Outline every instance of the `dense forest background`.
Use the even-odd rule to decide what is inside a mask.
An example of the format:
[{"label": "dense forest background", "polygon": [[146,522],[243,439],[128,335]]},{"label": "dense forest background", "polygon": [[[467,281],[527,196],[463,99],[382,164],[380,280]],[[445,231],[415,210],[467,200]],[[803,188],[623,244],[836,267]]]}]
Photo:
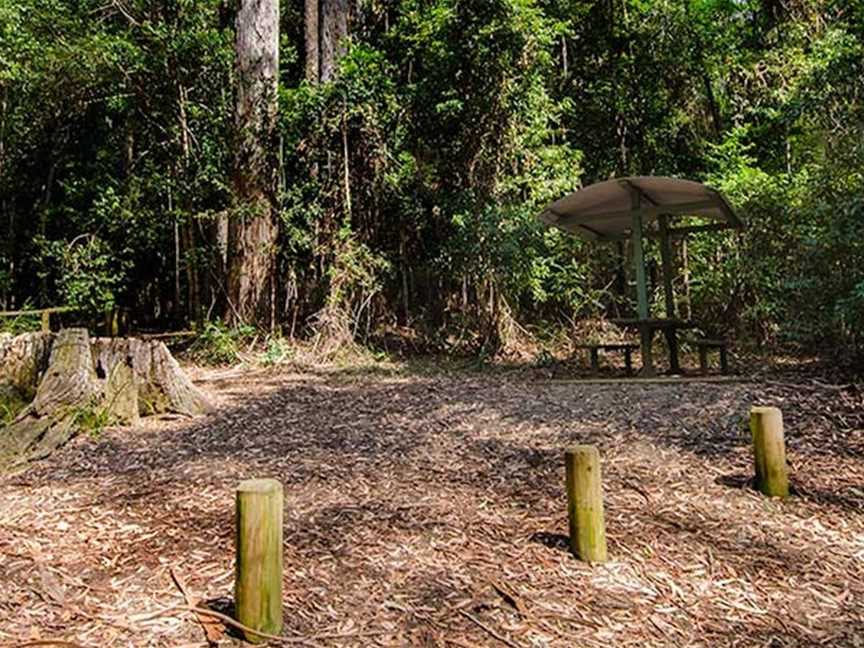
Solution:
[{"label": "dense forest background", "polygon": [[[273,281],[266,287],[267,313],[237,313],[225,280],[230,263],[226,229],[249,208],[237,195],[236,52],[237,5],[227,0],[0,0],[0,309],[68,304],[91,314],[114,308],[131,327],[173,328],[219,321],[269,328],[283,335],[374,344],[382,335],[397,334],[422,347],[474,352],[500,350],[515,338],[570,325],[581,318],[627,313],[632,309],[627,246],[591,246],[539,225],[533,218],[546,203],[582,185],[623,175],[670,175],[705,181],[724,192],[748,225],[747,231],[694,235],[676,248],[679,309],[742,341],[781,348],[857,352],[864,334],[864,2],[835,0],[305,0],[281,2],[275,129],[263,140],[273,163],[272,192],[262,192],[274,211]],[[659,251],[649,245],[649,262],[656,273]]]}]

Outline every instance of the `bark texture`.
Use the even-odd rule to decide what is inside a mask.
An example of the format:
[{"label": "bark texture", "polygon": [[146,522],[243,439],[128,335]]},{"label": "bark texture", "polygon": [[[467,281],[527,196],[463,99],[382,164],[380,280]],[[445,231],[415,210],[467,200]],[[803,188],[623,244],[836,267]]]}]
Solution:
[{"label": "bark texture", "polygon": [[305,0],[304,7],[304,22],[305,54],[306,58],[305,67],[305,74],[306,80],[313,84],[317,84],[320,79],[319,12],[319,0]]},{"label": "bark texture", "polygon": [[339,61],[344,55],[346,51],[348,31],[349,4],[347,0],[320,0],[320,81],[326,83],[335,77]]},{"label": "bark texture", "polygon": [[335,78],[339,62],[346,52],[349,29],[349,20],[350,6],[347,0],[304,0],[305,78],[312,84],[331,81]]},{"label": "bark texture", "polygon": [[12,387],[29,400],[34,396],[41,377],[47,368],[54,336],[49,333],[40,332],[14,336],[7,334],[0,336],[0,383]]},{"label": "bark texture", "polygon": [[[121,376],[131,373],[131,381],[126,381],[125,391],[134,390],[137,394],[139,415],[146,415],[171,412],[192,416],[202,414],[210,409],[210,404],[202,392],[196,388],[179,366],[164,343],[156,341],[144,341],[134,338],[95,338],[91,346],[94,365],[98,374],[107,378],[110,384],[113,375],[119,372]],[[115,383],[122,387],[122,380],[115,379]],[[123,369],[124,365],[130,368],[130,372]],[[123,397],[129,399],[131,395]]]},{"label": "bark texture", "polygon": [[236,21],[236,45],[237,91],[235,110],[235,124],[237,135],[235,164],[233,182],[237,205],[229,224],[228,236],[227,319],[234,323],[270,323],[272,311],[272,297],[274,293],[276,241],[278,230],[273,208],[276,168],[275,127],[279,56],[279,0],[240,0]]},{"label": "bark texture", "polygon": [[90,356],[89,339],[86,329],[66,329],[59,333],[53,343],[47,369],[38,386],[34,400],[16,419],[11,425],[0,431],[0,470],[7,469],[48,455],[71,438],[79,418],[93,403],[99,390],[96,374]]},{"label": "bark texture", "polygon": [[63,329],[57,334],[28,334],[0,340],[0,384],[23,395],[34,393],[32,402],[6,427],[0,427],[0,472],[46,456],[65,443],[84,426],[135,423],[140,415],[169,412],[193,416],[211,409],[208,400],[191,382],[162,342],[134,339],[91,339],[85,329]]}]

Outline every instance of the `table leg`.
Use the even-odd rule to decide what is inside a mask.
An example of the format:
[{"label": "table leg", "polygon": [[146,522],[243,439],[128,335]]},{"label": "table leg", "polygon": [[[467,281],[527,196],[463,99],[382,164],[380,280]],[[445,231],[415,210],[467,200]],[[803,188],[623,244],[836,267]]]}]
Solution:
[{"label": "table leg", "polygon": [[677,333],[676,328],[666,328],[664,332],[669,349],[670,365],[669,374],[681,374],[679,362],[679,355],[677,339]]},{"label": "table leg", "polygon": [[704,345],[699,347],[700,366],[700,370],[703,375],[706,375],[708,372],[708,368],[707,349]]},{"label": "table leg", "polygon": [[652,347],[653,330],[648,327],[640,327],[640,340],[642,359],[642,368],[639,375],[642,377],[655,377],[656,373],[653,362]]},{"label": "table leg", "polygon": [[595,372],[599,371],[599,350],[596,348],[590,348],[590,357],[591,369]]},{"label": "table leg", "polygon": [[631,348],[627,347],[624,351],[625,355],[625,361],[626,373],[628,376],[632,375],[632,352]]}]

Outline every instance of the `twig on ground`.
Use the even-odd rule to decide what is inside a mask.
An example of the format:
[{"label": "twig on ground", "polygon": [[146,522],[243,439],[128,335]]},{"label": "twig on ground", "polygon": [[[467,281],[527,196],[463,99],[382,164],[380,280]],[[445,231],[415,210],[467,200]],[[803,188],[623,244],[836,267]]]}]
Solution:
[{"label": "twig on ground", "polygon": [[27,648],[41,646],[59,646],[67,648],[85,648],[85,647],[77,643],[64,640],[54,639],[49,639],[45,640],[38,640],[21,643],[12,644],[12,648]]},{"label": "twig on ground", "polygon": [[[218,643],[224,633],[224,627],[220,626],[203,614],[195,613],[196,619],[201,626],[208,644],[213,644]],[[169,570],[172,579],[182,594],[188,606],[195,607],[195,602],[182,579],[177,572],[173,565]]]},{"label": "twig on ground", "polygon": [[474,616],[464,610],[459,610],[460,613],[486,632],[491,636],[499,641],[512,648],[521,648],[518,644],[512,641],[500,634],[492,628],[482,622]]}]

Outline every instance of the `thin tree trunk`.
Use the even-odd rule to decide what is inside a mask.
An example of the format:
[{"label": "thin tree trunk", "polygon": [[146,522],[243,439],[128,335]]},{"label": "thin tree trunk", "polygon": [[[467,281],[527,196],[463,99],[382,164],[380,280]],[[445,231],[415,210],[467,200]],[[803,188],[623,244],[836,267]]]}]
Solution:
[{"label": "thin tree trunk", "polygon": [[410,294],[409,279],[410,261],[407,257],[406,250],[406,233],[404,227],[399,227],[399,233],[400,242],[399,247],[399,252],[401,260],[401,272],[403,319],[402,324],[407,326],[410,318]]},{"label": "thin tree trunk", "polygon": [[241,0],[236,20],[237,96],[235,106],[235,122],[237,137],[233,185],[237,205],[229,223],[227,288],[229,302],[227,316],[233,324],[250,323],[268,324],[272,311],[269,302],[274,291],[276,243],[278,230],[273,207],[275,200],[275,141],[276,96],[278,79],[279,0]]},{"label": "thin tree trunk", "polygon": [[13,299],[12,283],[14,279],[14,242],[15,224],[13,212],[9,207],[8,192],[3,190],[5,182],[6,138],[8,103],[8,88],[4,86],[0,98],[0,193],[2,197],[0,201],[0,213],[7,215],[8,231],[8,237],[6,241],[9,262],[7,274],[9,284],[0,297],[0,303],[5,310],[14,308],[12,301]]},{"label": "thin tree trunk", "polygon": [[[224,209],[216,214],[214,223],[207,239],[211,242],[214,254],[211,258],[211,265],[209,272],[211,278],[212,290],[211,305],[208,311],[208,319],[214,307],[217,313],[225,313],[227,306],[228,245],[229,219],[229,211]],[[220,105],[226,105],[225,87],[221,89]],[[233,87],[233,77],[230,83]]]},{"label": "thin tree trunk", "polygon": [[344,188],[345,208],[344,217],[346,222],[351,223],[352,208],[350,178],[349,151],[347,125],[346,108],[343,112],[342,133],[343,155],[343,176]]},{"label": "thin tree trunk", "polygon": [[[192,210],[187,197],[188,193],[184,191],[181,195],[182,201],[181,208],[186,216],[186,222],[182,224],[182,236],[187,257],[185,266],[186,268],[188,295],[188,318],[197,321],[201,319],[201,306],[200,273],[196,247],[196,235],[194,225],[189,219],[189,215]],[[180,126],[183,177],[187,177],[191,153],[191,135],[187,117],[188,91],[185,85],[178,80],[177,85],[178,110]]]},{"label": "thin tree trunk", "polygon": [[[52,159],[49,166],[44,192],[42,208],[40,212],[39,227],[40,237],[47,238],[48,211],[51,201],[52,190],[56,169],[56,158],[52,149]],[[46,274],[42,274],[40,278],[40,301],[43,307],[48,305],[48,278]]]},{"label": "thin tree trunk", "polygon": [[563,79],[563,83],[566,83],[569,73],[568,66],[569,68],[569,58],[567,46],[566,36],[562,35],[561,40],[562,75]]},{"label": "thin tree trunk", "polygon": [[[719,107],[716,100],[711,79],[706,68],[703,72],[703,82],[709,107],[716,136],[719,139],[723,129]],[[701,59],[701,50],[700,57]]]},{"label": "thin tree trunk", "polygon": [[174,292],[173,315],[175,319],[179,320],[181,313],[181,285],[180,280],[181,252],[180,229],[177,215],[173,213],[173,204],[171,187],[168,187],[168,208],[169,212],[173,217],[174,258]]}]

